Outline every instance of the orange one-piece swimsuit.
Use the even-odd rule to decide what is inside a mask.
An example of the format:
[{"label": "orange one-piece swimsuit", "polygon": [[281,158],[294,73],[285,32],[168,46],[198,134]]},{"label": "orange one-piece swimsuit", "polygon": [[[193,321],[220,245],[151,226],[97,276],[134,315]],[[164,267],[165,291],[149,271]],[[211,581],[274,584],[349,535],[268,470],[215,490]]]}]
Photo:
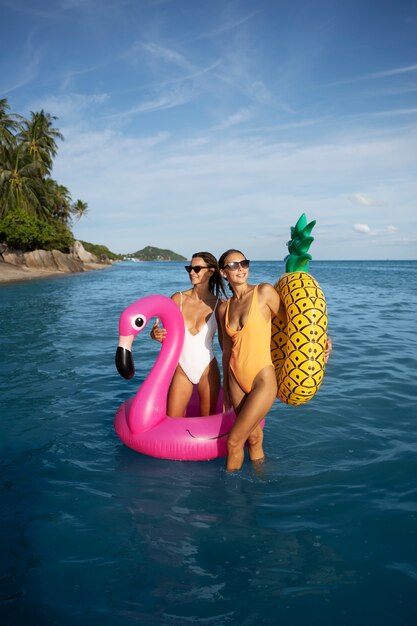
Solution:
[{"label": "orange one-piece swimsuit", "polygon": [[232,349],[230,361],[230,367],[241,389],[246,393],[250,392],[256,375],[265,367],[272,364],[270,348],[271,330],[271,321],[266,320],[259,306],[258,297],[258,286],[254,287],[252,300],[247,319],[243,327],[239,330],[232,329],[229,325],[229,310],[230,300],[226,304],[225,324],[226,331],[232,341]]}]

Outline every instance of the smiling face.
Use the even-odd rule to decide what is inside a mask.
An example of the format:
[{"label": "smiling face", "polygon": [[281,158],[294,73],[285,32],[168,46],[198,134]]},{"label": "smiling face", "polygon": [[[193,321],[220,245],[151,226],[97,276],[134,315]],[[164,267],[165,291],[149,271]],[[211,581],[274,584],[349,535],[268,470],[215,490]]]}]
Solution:
[{"label": "smiling face", "polygon": [[222,272],[227,281],[232,285],[244,284],[247,280],[249,272],[249,262],[241,252],[233,251],[224,259],[224,265]]},{"label": "smiling face", "polygon": [[[207,262],[201,257],[192,257],[190,264],[190,268],[197,268],[193,269],[189,273],[189,277],[190,281],[193,286],[201,284],[208,284],[210,278],[214,271],[214,268],[209,268]],[[200,267],[199,271],[195,271]]]}]

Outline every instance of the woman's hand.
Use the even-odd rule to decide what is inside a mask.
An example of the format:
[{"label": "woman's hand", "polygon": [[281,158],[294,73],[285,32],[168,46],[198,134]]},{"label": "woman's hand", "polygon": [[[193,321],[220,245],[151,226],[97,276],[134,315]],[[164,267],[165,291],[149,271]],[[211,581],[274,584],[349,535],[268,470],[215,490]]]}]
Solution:
[{"label": "woman's hand", "polygon": [[327,363],[333,348],[332,341],[328,336],[324,353],[325,361],[325,363]]},{"label": "woman's hand", "polygon": [[160,319],[156,318],[150,334],[151,338],[161,343],[163,342],[166,337],[167,333],[166,329],[164,328],[159,328],[159,320]]}]

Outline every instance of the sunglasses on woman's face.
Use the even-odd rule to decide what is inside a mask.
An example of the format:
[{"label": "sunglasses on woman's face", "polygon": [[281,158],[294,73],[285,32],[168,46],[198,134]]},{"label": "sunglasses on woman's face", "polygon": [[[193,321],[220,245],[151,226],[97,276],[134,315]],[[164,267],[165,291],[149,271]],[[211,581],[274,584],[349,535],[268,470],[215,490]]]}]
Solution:
[{"label": "sunglasses on woman's face", "polygon": [[225,264],[224,268],[227,269],[234,271],[240,268],[244,269],[248,268],[250,264],[250,260],[246,259],[243,259],[245,260],[232,262]]},{"label": "sunglasses on woman's face", "polygon": [[195,266],[187,265],[186,267],[185,265],[185,269],[188,273],[192,273],[190,272],[193,271],[197,274],[199,273],[201,269],[208,269],[208,266],[201,266],[197,265]]}]

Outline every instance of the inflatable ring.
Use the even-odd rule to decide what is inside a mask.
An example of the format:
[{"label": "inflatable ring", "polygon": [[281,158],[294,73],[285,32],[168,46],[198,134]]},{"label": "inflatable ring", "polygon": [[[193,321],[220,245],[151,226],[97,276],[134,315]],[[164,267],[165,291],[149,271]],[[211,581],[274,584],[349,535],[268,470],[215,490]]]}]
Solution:
[{"label": "inflatable ring", "polygon": [[325,365],[325,351],[327,343],[327,329],[328,321],[325,297],[318,283],[308,272],[308,263],[312,257],[307,251],[314,238],[309,235],[316,222],[307,223],[304,213],[298,221],[295,227],[291,229],[291,241],[287,243],[290,254],[286,257],[286,272],[278,281],[275,286],[285,307],[286,315],[286,324],[277,317],[272,320],[271,339],[271,355],[277,376],[278,390],[277,396],[282,402],[292,405],[300,405],[310,400],[318,390],[323,380]]},{"label": "inflatable ring", "polygon": [[[218,414],[206,416],[175,418],[166,415],[166,408],[168,391],[183,345],[185,329],[182,315],[178,307],[171,299],[161,295],[154,295],[144,297],[131,304],[122,312],[119,322],[119,343],[116,353],[116,368],[122,376],[131,379],[135,372],[131,350],[134,338],[145,328],[148,321],[153,317],[159,317],[167,331],[167,336],[163,343],[156,361],[147,377],[134,397],[127,400],[119,407],[115,419],[115,429],[119,437],[128,447],[150,456],[175,460],[207,460],[226,455],[227,436],[236,418],[233,410],[222,412],[221,397],[218,402]],[[188,407],[186,416],[191,414]]]}]

